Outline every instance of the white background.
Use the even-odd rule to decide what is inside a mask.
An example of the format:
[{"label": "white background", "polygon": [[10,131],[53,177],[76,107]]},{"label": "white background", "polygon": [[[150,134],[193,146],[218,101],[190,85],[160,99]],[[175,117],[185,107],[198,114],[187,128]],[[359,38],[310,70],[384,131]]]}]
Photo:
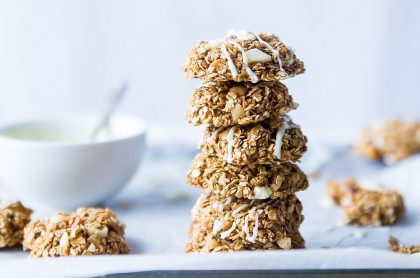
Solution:
[{"label": "white background", "polygon": [[36,116],[52,116],[74,111],[97,111],[103,108],[106,94],[118,80],[128,79],[132,86],[128,97],[121,107],[121,111],[140,116],[151,122],[185,128],[183,115],[187,99],[198,82],[185,80],[182,69],[187,53],[196,40],[221,38],[229,28],[274,32],[296,50],[297,55],[306,62],[307,73],[285,82],[301,106],[292,115],[304,128],[314,131],[356,130],[370,121],[396,116],[419,118],[420,93],[418,88],[420,53],[420,1],[297,1],[163,1],[87,1],[83,0],[45,1],[0,0],[0,123]]}]

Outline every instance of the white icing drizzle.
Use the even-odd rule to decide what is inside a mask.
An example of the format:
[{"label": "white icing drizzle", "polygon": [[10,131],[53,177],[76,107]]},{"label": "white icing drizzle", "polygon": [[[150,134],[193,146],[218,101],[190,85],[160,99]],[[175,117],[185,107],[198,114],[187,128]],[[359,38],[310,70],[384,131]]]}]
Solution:
[{"label": "white icing drizzle", "polygon": [[254,204],[254,200],[253,199],[250,203],[244,204],[237,208],[233,211],[231,213],[232,216],[234,216],[241,211],[253,205]]},{"label": "white icing drizzle", "polygon": [[232,74],[233,78],[235,79],[238,74],[237,68],[236,67],[228,51],[227,52],[226,46],[225,44],[221,44],[221,49],[222,53],[227,60],[228,61],[228,65],[229,69]]},{"label": "white icing drizzle", "polygon": [[232,155],[233,150],[234,134],[236,130],[236,128],[234,125],[229,131],[228,135],[226,137],[228,144],[228,146],[227,163],[231,163],[233,158]]},{"label": "white icing drizzle", "polygon": [[227,237],[236,229],[237,225],[237,223],[235,222],[233,222],[231,227],[230,229],[226,231],[221,233],[220,235],[221,239],[225,239]]},{"label": "white icing drizzle", "polygon": [[219,231],[223,229],[224,225],[224,223],[223,219],[221,220],[215,220],[214,222],[212,231],[213,235],[216,235]]},{"label": "white icing drizzle", "polygon": [[207,140],[207,144],[208,143],[214,140],[219,133],[225,128],[223,127],[219,127],[219,128],[215,130]]},{"label": "white icing drizzle", "polygon": [[284,72],[285,74],[285,71],[283,67],[282,61],[280,57],[279,51],[278,50],[273,48],[270,44],[262,39],[258,34],[254,33],[252,33],[257,39],[260,43],[262,43],[268,47],[276,57],[278,61],[280,69],[280,71]]},{"label": "white icing drizzle", "polygon": [[254,243],[255,243],[258,233],[259,220],[258,218],[260,213],[256,212],[255,214],[254,227],[252,232],[252,236],[250,235],[249,230],[249,218],[251,213],[254,212],[255,212],[256,208],[252,208],[254,209],[251,209],[245,218],[245,222],[243,227],[242,229],[243,231],[246,235],[246,239],[251,242]]},{"label": "white icing drizzle", "polygon": [[280,117],[283,123],[283,124],[278,130],[276,134],[275,146],[274,151],[274,155],[279,159],[281,159],[281,155],[282,141],[285,131],[290,128],[299,127],[298,125],[291,123],[291,119],[288,115]]},{"label": "white icing drizzle", "polygon": [[242,55],[242,60],[245,67],[245,69],[250,78],[253,83],[257,83],[259,80],[257,76],[251,69],[249,66],[247,61],[247,57],[245,51],[240,45],[240,44],[234,41],[230,40],[227,41],[231,43],[235,46],[241,51]]}]

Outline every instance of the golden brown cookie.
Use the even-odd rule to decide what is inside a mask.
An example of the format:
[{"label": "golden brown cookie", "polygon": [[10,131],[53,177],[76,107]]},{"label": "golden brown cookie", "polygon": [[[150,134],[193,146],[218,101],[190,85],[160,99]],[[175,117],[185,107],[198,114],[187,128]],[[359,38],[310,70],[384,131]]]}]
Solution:
[{"label": "golden brown cookie", "polygon": [[304,248],[304,241],[299,232],[299,227],[303,220],[301,202],[293,195],[288,198],[273,200],[252,200],[233,198],[226,198],[213,194],[206,193],[201,196],[192,212],[193,214],[193,221],[190,231],[190,235],[188,243],[186,247],[186,252],[197,252],[202,253],[228,251],[251,250],[267,250],[300,248]]},{"label": "golden brown cookie", "polygon": [[343,208],[345,215],[344,222],[355,225],[366,226],[393,225],[405,215],[404,199],[397,191],[389,189],[383,189],[377,190],[361,188],[354,179],[349,179],[342,182],[337,182],[330,180],[328,183],[328,191],[334,202],[338,205]]},{"label": "golden brown cookie", "polygon": [[18,244],[21,244],[23,239],[23,231],[26,224],[29,223],[32,210],[23,206],[20,201],[0,204],[0,248],[8,247],[12,247]]},{"label": "golden brown cookie", "polygon": [[385,163],[390,164],[394,163],[414,154],[420,152],[420,122],[405,122],[397,120],[391,120],[385,122],[378,126],[367,128],[363,132],[362,137],[356,146],[357,151],[366,157],[373,160],[383,160]]},{"label": "golden brown cookie", "polygon": [[255,84],[248,82],[243,83],[229,82],[206,82],[194,91],[191,101],[187,107],[186,117],[188,122],[194,125],[200,125],[205,124],[217,128],[221,126],[242,125],[259,122],[267,119],[284,115],[298,106],[289,94],[286,86],[279,82],[262,82]]},{"label": "golden brown cookie", "polygon": [[187,181],[190,185],[204,189],[209,192],[225,197],[233,196],[239,198],[255,199],[278,198],[284,198],[298,191],[305,190],[309,185],[306,175],[301,171],[297,165],[289,162],[282,163],[281,165],[275,166],[253,164],[247,165],[240,165],[228,164],[225,160],[215,157],[209,157],[201,153],[197,155],[193,161],[192,166],[187,175]]},{"label": "golden brown cookie", "polygon": [[274,118],[255,124],[244,126],[238,126],[217,128],[207,128],[203,140],[200,145],[207,156],[216,156],[227,161],[228,163],[241,165],[256,164],[267,164],[274,165],[289,161],[295,162],[299,160],[307,148],[307,138],[302,132],[299,126],[295,125],[287,116],[283,118]]},{"label": "golden brown cookie", "polygon": [[124,238],[124,225],[118,220],[114,211],[107,208],[79,208],[73,213],[69,214],[62,212],[58,212],[54,216],[43,219],[30,222],[24,229],[24,237],[23,246],[25,250],[31,250],[30,256],[37,257],[71,256],[86,255],[113,254],[126,254],[129,250],[126,242]]},{"label": "golden brown cookie", "polygon": [[224,82],[229,81],[244,82],[249,81],[255,83],[259,81],[277,81],[292,77],[305,71],[304,64],[296,56],[293,51],[280,41],[279,37],[272,34],[262,33],[256,33],[244,31],[230,31],[224,39],[208,41],[200,41],[191,49],[184,67],[184,71],[187,78],[197,78],[212,81]]}]

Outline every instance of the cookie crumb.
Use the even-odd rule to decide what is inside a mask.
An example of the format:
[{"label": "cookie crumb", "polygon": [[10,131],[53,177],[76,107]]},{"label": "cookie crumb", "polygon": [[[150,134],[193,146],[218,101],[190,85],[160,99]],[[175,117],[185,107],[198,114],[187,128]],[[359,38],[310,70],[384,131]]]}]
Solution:
[{"label": "cookie crumb", "polygon": [[419,253],[420,251],[420,244],[406,246],[400,243],[398,239],[392,236],[390,236],[388,241],[389,243],[389,245],[388,249],[393,252],[408,254],[412,254]]}]

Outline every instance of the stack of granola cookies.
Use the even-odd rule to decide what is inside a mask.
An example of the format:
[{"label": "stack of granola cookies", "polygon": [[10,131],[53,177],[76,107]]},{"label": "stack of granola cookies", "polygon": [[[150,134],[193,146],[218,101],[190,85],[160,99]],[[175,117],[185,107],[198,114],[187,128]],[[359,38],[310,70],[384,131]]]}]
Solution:
[{"label": "stack of granola cookies", "polygon": [[194,125],[206,125],[206,130],[200,145],[202,152],[195,157],[187,178],[190,185],[204,189],[205,193],[200,197],[192,211],[193,217],[189,241],[186,248],[186,252],[205,252],[264,249],[287,249],[304,247],[304,241],[298,229],[303,221],[302,206],[295,193],[308,187],[307,177],[294,162],[298,162],[306,148],[307,139],[299,127],[286,114],[297,107],[286,86],[279,81],[305,72],[304,65],[286,45],[275,35],[245,31],[229,31],[225,39],[209,41],[199,41],[191,51],[185,66],[185,73],[188,78],[203,79],[203,84],[195,90],[187,110],[187,121]]}]

